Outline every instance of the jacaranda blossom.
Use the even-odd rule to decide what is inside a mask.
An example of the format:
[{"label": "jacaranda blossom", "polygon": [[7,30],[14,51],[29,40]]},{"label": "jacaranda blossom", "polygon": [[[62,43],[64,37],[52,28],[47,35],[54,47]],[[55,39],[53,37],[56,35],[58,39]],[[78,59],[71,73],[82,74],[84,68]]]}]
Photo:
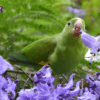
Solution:
[{"label": "jacaranda blossom", "polygon": [[56,78],[52,77],[52,73],[50,67],[49,69],[48,65],[44,65],[34,76],[34,84],[38,84],[40,82],[44,83],[44,82],[48,84],[48,85],[52,84],[55,79]]},{"label": "jacaranda blossom", "polygon": [[[95,54],[93,55],[96,56],[98,54],[100,46],[100,40],[99,42],[100,36],[95,37],[88,34],[81,30],[79,31],[81,34],[81,39],[85,46],[87,46],[87,47],[92,49],[91,54]],[[93,57],[92,56],[89,63],[91,66],[93,59]]]},{"label": "jacaranda blossom", "polygon": [[0,58],[0,75],[1,75],[6,72],[6,71],[8,68],[12,70],[13,70],[13,68],[11,64],[5,60],[4,59],[1,55]]},{"label": "jacaranda blossom", "polygon": [[1,55],[0,58],[0,100],[13,100],[15,96],[15,94],[16,82],[18,82],[18,80],[16,81],[11,81],[11,79],[10,79],[8,74],[6,77],[6,78],[1,75],[5,72],[6,72],[6,71],[9,67],[12,71],[13,69],[13,68],[11,64],[5,60],[4,59]]},{"label": "jacaranda blossom", "polygon": [[86,47],[87,45],[87,47],[92,49],[92,52],[91,53],[95,55],[97,55],[98,51],[98,50],[100,47],[100,40],[99,42],[100,36],[95,37],[88,34],[81,30],[80,32],[81,34],[82,43],[83,42]]},{"label": "jacaranda blossom", "polygon": [[96,100],[96,96],[90,92],[89,91],[87,87],[86,86],[85,91],[81,96],[78,96],[77,100]]},{"label": "jacaranda blossom", "polygon": [[37,99],[38,95],[38,94],[37,90],[38,91],[37,87],[34,87],[30,89],[21,89],[19,93],[18,92],[19,96],[16,100],[39,100]]},{"label": "jacaranda blossom", "polygon": [[100,99],[100,80],[98,80],[98,76],[99,76],[96,72],[97,77],[96,75],[95,80],[93,76],[89,74],[86,76],[86,80],[89,84],[89,92],[92,94],[90,95],[95,95],[96,99],[92,99],[95,100],[97,99],[98,100]]},{"label": "jacaranda blossom", "polygon": [[86,14],[85,10],[81,9],[75,8],[68,6],[67,9],[71,12],[75,14],[75,18],[76,17],[84,18],[82,17]]},{"label": "jacaranda blossom", "polygon": [[37,85],[33,87],[35,88],[27,89],[22,89],[19,93],[19,98],[18,96],[17,100],[75,100],[75,98],[72,98],[77,95],[78,95],[78,94],[80,90],[80,86],[79,86],[81,83],[81,81],[79,81],[76,83],[76,87],[72,90],[73,86],[73,78],[75,75],[74,73],[70,76],[69,81],[66,85],[65,83],[63,87],[61,84],[58,84],[56,87],[53,83],[55,78],[53,76],[52,78],[51,71],[51,70],[48,65],[45,65],[35,74],[34,79],[34,84]]},{"label": "jacaranda blossom", "polygon": [[14,81],[10,81],[12,80],[8,77],[10,76],[7,76],[7,80],[2,76],[0,74],[0,100],[13,100],[15,96],[15,92],[16,84]]}]

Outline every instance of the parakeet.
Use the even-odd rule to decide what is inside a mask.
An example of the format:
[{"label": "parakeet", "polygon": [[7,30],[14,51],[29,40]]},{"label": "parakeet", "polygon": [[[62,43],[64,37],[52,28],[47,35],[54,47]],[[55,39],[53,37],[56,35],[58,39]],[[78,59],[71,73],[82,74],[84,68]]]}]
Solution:
[{"label": "parakeet", "polygon": [[49,64],[53,71],[57,74],[61,74],[69,72],[73,70],[79,63],[84,57],[88,49],[83,43],[81,39],[81,34],[78,32],[81,30],[85,31],[85,22],[80,18],[74,18],[69,21],[68,22],[65,26],[63,30],[60,34],[46,38],[38,40],[21,49],[22,50],[13,53],[10,57],[13,60],[20,61],[30,63],[34,63],[42,65]]}]

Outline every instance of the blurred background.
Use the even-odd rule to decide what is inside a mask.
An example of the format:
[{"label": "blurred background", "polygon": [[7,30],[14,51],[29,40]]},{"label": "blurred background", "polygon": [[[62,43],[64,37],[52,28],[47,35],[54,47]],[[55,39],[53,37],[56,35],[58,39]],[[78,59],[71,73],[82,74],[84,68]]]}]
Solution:
[{"label": "blurred background", "polygon": [[99,35],[100,31],[99,27],[100,25],[100,18],[99,20],[100,14],[100,5],[99,7],[100,1],[98,0],[9,0],[11,1],[4,0],[0,0],[0,6],[3,6],[4,8],[4,13],[0,13],[0,36],[3,36],[1,37],[0,38],[0,55],[2,55],[5,59],[9,53],[15,51],[19,50],[24,47],[30,43],[39,39],[45,37],[56,34],[58,34],[62,31],[68,20],[69,20],[74,17],[80,17],[84,19],[85,20],[87,33],[88,33],[95,36]]}]

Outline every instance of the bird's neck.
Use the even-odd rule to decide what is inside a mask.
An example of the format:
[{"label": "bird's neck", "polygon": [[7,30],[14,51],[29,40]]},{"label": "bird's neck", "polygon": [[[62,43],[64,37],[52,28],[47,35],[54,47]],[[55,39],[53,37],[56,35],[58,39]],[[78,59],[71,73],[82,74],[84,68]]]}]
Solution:
[{"label": "bird's neck", "polygon": [[59,41],[63,42],[61,43],[65,45],[71,44],[69,45],[74,45],[78,43],[79,45],[81,40],[81,39],[80,35],[79,37],[74,36],[74,33],[73,35],[72,30],[63,30],[61,34],[59,34],[58,38],[57,36],[57,41],[61,42]]}]

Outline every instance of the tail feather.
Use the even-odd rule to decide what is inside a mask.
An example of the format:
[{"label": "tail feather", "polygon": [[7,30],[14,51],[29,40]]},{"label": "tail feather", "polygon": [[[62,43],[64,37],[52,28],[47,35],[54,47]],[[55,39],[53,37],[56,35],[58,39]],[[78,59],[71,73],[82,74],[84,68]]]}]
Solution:
[{"label": "tail feather", "polygon": [[12,61],[21,63],[25,64],[36,65],[40,65],[29,61],[25,55],[21,53],[21,50],[20,50],[16,52],[14,52],[9,54],[8,59],[12,60]]}]

